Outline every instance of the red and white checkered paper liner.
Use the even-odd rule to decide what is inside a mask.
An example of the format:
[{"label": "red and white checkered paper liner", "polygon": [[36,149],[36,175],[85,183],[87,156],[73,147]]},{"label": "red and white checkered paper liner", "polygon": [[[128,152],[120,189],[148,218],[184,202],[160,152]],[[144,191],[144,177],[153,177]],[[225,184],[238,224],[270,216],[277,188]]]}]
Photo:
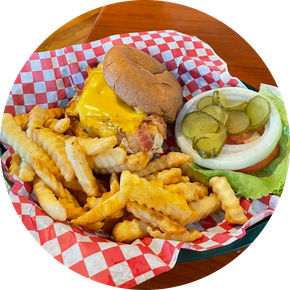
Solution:
[{"label": "red and white checkered paper liner", "polygon": [[[234,226],[224,220],[224,213],[220,211],[193,226],[203,233],[203,237],[194,243],[185,243],[155,239],[147,237],[136,241],[130,245],[115,242],[108,237],[97,234],[80,227],[71,227],[68,222],[55,222],[36,204],[31,184],[22,182],[13,176],[9,179],[14,184],[9,193],[12,202],[16,211],[26,228],[40,245],[57,260],[75,272],[100,283],[125,288],[130,288],[172,268],[175,264],[181,248],[199,251],[207,250],[227,245],[244,236],[247,228],[273,213],[279,198],[271,195],[258,200],[250,201],[241,198],[241,204],[250,220],[243,226]],[[153,56],[165,66],[176,78],[182,86],[185,103],[194,96],[204,91],[225,86],[244,86],[241,82],[229,74],[226,63],[216,54],[210,46],[194,36],[190,36],[171,30],[121,34],[112,36],[90,43],[75,45],[52,51],[33,53],[27,61],[18,75],[13,85],[4,111],[14,115],[28,112],[36,105],[48,108],[60,106],[65,107],[75,93],[74,86],[82,88],[87,75],[85,70],[87,66],[95,66],[103,59],[105,54],[112,46],[124,43],[136,47]],[[165,152],[174,151],[179,151],[174,139],[174,126],[169,126],[168,138],[164,146]],[[11,159],[12,147],[2,156],[2,166],[6,172]]]}]

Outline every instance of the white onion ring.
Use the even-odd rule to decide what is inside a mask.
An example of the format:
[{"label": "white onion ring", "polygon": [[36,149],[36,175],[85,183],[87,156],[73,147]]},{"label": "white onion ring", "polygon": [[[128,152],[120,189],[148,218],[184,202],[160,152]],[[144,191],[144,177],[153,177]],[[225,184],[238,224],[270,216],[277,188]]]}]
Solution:
[{"label": "white onion ring", "polygon": [[185,115],[195,110],[197,102],[202,98],[209,95],[212,95],[215,90],[219,90],[229,98],[227,99],[244,100],[248,101],[259,93],[248,89],[236,87],[223,87],[225,88],[216,89],[209,91],[207,91],[194,97],[184,105],[177,118],[175,126],[175,135],[177,143],[183,153],[190,155],[194,158],[194,162],[200,166],[211,169],[228,170],[239,170],[253,165],[263,160],[273,151],[277,144],[282,133],[282,125],[280,115],[274,104],[268,99],[271,106],[271,113],[268,122],[265,127],[265,131],[261,137],[251,143],[239,145],[230,145],[226,144],[218,157],[206,159],[201,157],[192,147],[192,141],[184,136],[181,132],[181,123]]}]

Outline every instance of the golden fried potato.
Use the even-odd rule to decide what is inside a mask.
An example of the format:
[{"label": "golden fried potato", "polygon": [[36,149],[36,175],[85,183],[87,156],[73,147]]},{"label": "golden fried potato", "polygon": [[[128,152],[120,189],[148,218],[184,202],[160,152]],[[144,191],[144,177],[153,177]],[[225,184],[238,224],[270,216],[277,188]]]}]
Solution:
[{"label": "golden fried potato", "polygon": [[27,126],[29,119],[29,114],[25,113],[20,115],[16,115],[15,114],[14,119],[17,125],[21,127],[22,130],[27,130]]},{"label": "golden fried potato", "polygon": [[68,118],[57,119],[53,118],[50,118],[46,120],[44,124],[44,127],[46,127],[52,130],[54,133],[61,134],[67,131],[70,126],[70,119]]},{"label": "golden fried potato", "polygon": [[152,174],[143,177],[145,178],[145,179],[149,181],[154,180],[162,180],[164,185],[173,184],[177,183],[182,182],[182,172],[180,168],[172,168],[168,170],[159,171],[161,172],[156,172]]},{"label": "golden fried potato", "polygon": [[218,195],[217,196],[221,203],[221,207],[222,209],[225,213],[225,217],[226,221],[227,221],[234,224],[241,224],[241,225],[245,224],[248,220],[248,219],[245,214],[244,210],[240,205],[239,201],[227,180],[226,177],[217,177],[217,176],[210,179],[209,184],[212,188],[213,192]]},{"label": "golden fried potato", "polygon": [[[45,121],[50,118],[53,118],[58,119],[63,117],[65,112],[65,108],[59,107],[55,108],[45,109]],[[29,117],[30,113],[25,113],[23,114],[14,116],[14,119],[17,124],[18,125],[20,126],[22,130],[27,130],[27,126],[29,121]]]},{"label": "golden fried potato", "polygon": [[52,174],[54,174],[57,179],[60,179],[61,174],[56,166],[47,153],[41,148],[30,138],[27,135],[24,131],[22,131],[21,127],[17,125],[14,119],[10,113],[4,113],[2,119],[1,132],[3,137],[9,145],[13,147],[14,151],[18,152],[22,159],[24,159],[28,164],[32,165],[32,158],[40,159],[44,163],[46,164]]},{"label": "golden fried potato", "polygon": [[140,177],[143,177],[154,173],[158,171],[163,171],[161,170],[169,169],[174,167],[178,167],[183,164],[190,162],[192,163],[193,162],[193,158],[192,157],[182,153],[175,152],[171,152],[166,155],[162,155],[160,158],[152,160],[153,161],[149,162],[145,168],[137,172]]},{"label": "golden fried potato", "polygon": [[113,195],[114,194],[110,191],[111,192],[106,192],[104,193],[99,197],[98,198],[94,197],[88,197],[86,201],[87,201],[86,206],[87,209],[91,209],[98,205],[102,203]]},{"label": "golden fried potato", "polygon": [[23,158],[20,165],[19,175],[18,178],[24,182],[31,182],[33,181],[35,176],[35,172],[32,166],[33,165],[28,164]]},{"label": "golden fried potato", "polygon": [[177,234],[182,234],[186,232],[187,230],[186,228],[171,220],[166,216],[161,213],[154,210],[155,209],[148,208],[144,205],[140,204],[137,202],[133,202],[129,201],[127,204],[127,211],[131,213],[137,218],[149,224],[154,227],[158,227],[160,229],[164,232],[172,233]]},{"label": "golden fried potato", "polygon": [[163,187],[165,188],[171,192],[174,192],[182,196],[186,199],[187,202],[196,201],[202,198],[206,195],[208,195],[208,188],[197,182],[193,182],[193,183],[190,182],[182,183],[183,182],[175,184],[171,184]]},{"label": "golden fried potato", "polygon": [[45,121],[46,115],[46,110],[38,106],[36,106],[30,111],[29,116],[29,121],[28,123],[26,132],[29,137],[32,137],[32,133],[35,128],[38,127],[43,127]]},{"label": "golden fried potato", "polygon": [[72,181],[75,177],[75,173],[67,157],[65,150],[65,144],[62,138],[57,135],[47,128],[36,128],[32,133],[32,137],[34,141],[48,153],[60,171],[62,176],[64,177],[67,182]]},{"label": "golden fried potato", "polygon": [[67,213],[67,219],[70,220],[77,218],[83,214],[84,212],[83,208],[80,206],[76,206],[75,203],[71,202],[70,202],[66,199],[60,198],[59,201],[65,208]]},{"label": "golden fried potato", "polygon": [[55,108],[51,108],[46,110],[46,120],[50,118],[59,119],[63,118],[65,113],[65,108],[61,107],[57,107]]},{"label": "golden fried potato", "polygon": [[139,178],[137,174],[132,174],[128,171],[124,171],[121,175],[120,182],[120,191],[128,197],[132,201],[136,201],[149,207],[161,212],[177,223],[181,223],[185,221],[190,217],[191,211],[185,199],[181,196],[175,193],[169,191],[163,188],[163,182],[160,180],[153,180],[149,182],[144,178]]},{"label": "golden fried potato", "polygon": [[39,159],[33,157],[32,160],[32,165],[36,173],[45,183],[54,193],[58,198],[68,199],[67,198],[67,193],[61,182],[58,181],[54,175],[50,172],[48,167]]},{"label": "golden fried potato", "polygon": [[76,137],[73,137],[65,141],[65,150],[67,154],[67,157],[77,177],[79,182],[82,186],[84,192],[89,196],[99,196],[100,194],[97,183],[96,179],[93,174],[85,155],[80,146]]},{"label": "golden fried potato", "polygon": [[35,176],[35,178],[33,182],[33,188],[37,199],[42,209],[52,218],[59,221],[65,221],[67,218],[67,213],[65,208],[57,199],[53,193],[43,181],[37,176]]},{"label": "golden fried potato", "polygon": [[75,225],[85,226],[89,224],[92,224],[97,222],[102,221],[110,216],[126,207],[126,206],[128,199],[123,193],[119,192],[118,192],[107,199],[103,202],[97,205],[87,212],[78,218],[71,221],[72,224]]},{"label": "golden fried potato", "polygon": [[117,144],[117,140],[116,136],[109,136],[111,137],[97,138],[86,138],[78,137],[78,141],[86,155],[97,155],[106,151],[107,150],[112,148]]},{"label": "golden fried potato", "polygon": [[194,229],[187,231],[183,234],[180,235],[168,233],[163,233],[157,229],[154,229],[154,231],[151,227],[147,227],[147,230],[150,235],[151,236],[155,238],[163,239],[167,240],[171,240],[185,242],[192,242],[202,237],[202,233]]},{"label": "golden fried potato", "polygon": [[131,172],[139,171],[140,170],[145,167],[148,162],[149,162],[150,158],[149,154],[146,152],[137,152],[139,153],[128,155],[126,156],[125,161],[121,165],[108,168],[93,168],[93,171],[98,174],[112,174],[113,172],[118,173],[120,173],[127,170]]},{"label": "golden fried potato", "polygon": [[94,223],[92,224],[86,225],[86,228],[92,231],[97,232],[99,232],[102,228],[103,230],[103,228],[105,224],[104,222],[96,222],[98,223]]},{"label": "golden fried potato", "polygon": [[181,225],[187,226],[198,222],[206,217],[211,215],[219,210],[221,206],[221,204],[216,195],[216,194],[212,193],[208,196],[204,196],[202,199],[195,201],[189,203],[189,206],[192,211],[192,213],[188,220]]},{"label": "golden fried potato", "polygon": [[9,176],[13,174],[17,176],[19,175],[20,167],[22,161],[20,155],[19,156],[18,152],[14,152],[11,157],[11,160],[9,168]]},{"label": "golden fried potato", "polygon": [[114,239],[118,242],[127,243],[131,243],[136,240],[136,239],[141,238],[148,236],[148,234],[147,230],[148,224],[142,221],[137,219],[134,219],[130,221],[126,220],[115,225],[112,232]]},{"label": "golden fried potato", "polygon": [[123,148],[115,147],[117,148],[112,148],[105,151],[97,155],[89,156],[86,158],[90,159],[89,163],[92,168],[107,169],[113,168],[119,166],[124,163],[125,159],[126,159],[127,153]]},{"label": "golden fried potato", "polygon": [[119,179],[116,173],[114,172],[113,172],[110,177],[109,184],[110,182],[110,191],[113,195],[114,194],[119,191],[120,191],[120,188]]}]

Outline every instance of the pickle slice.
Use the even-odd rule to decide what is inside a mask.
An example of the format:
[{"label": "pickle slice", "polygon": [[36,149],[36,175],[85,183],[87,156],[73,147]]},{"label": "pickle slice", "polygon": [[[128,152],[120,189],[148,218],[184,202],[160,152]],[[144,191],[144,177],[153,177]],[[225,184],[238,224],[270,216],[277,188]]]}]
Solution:
[{"label": "pickle slice", "polygon": [[196,111],[186,114],[181,124],[181,131],[184,136],[190,139],[192,139],[196,136],[198,136],[202,135],[206,133],[214,133],[218,131],[220,127],[220,124],[215,118],[204,112]]},{"label": "pickle slice", "polygon": [[196,107],[199,112],[202,108],[203,108],[209,105],[210,104],[212,104],[212,96],[207,96],[202,98],[201,98],[197,104]]},{"label": "pickle slice", "polygon": [[219,102],[222,107],[226,110],[230,111],[231,110],[235,110],[244,111],[246,108],[248,103],[246,102],[248,101],[232,100],[227,99],[225,95],[219,92]]},{"label": "pickle slice", "polygon": [[246,111],[247,115],[250,117],[251,121],[251,125],[250,129],[254,131],[258,130],[266,124],[268,120],[271,113],[271,109],[270,104],[265,98],[258,95],[257,95],[248,102],[248,105]]},{"label": "pickle slice", "polygon": [[219,104],[219,100],[220,92],[218,91],[214,91],[213,94],[212,98],[212,102],[215,104]]},{"label": "pickle slice", "polygon": [[212,116],[217,120],[223,124],[224,125],[226,124],[228,117],[228,112],[226,111],[217,104],[212,104],[208,105],[201,110],[203,112],[205,112]]},{"label": "pickle slice", "polygon": [[228,112],[228,118],[226,126],[228,131],[228,134],[231,135],[240,135],[246,132],[250,129],[251,124],[251,120],[250,118],[245,112],[241,111],[237,111],[233,110]]},{"label": "pickle slice", "polygon": [[226,141],[227,135],[227,129],[222,124],[218,133],[211,133],[205,134],[196,140],[196,142],[193,142],[193,149],[195,149],[200,156],[204,158],[213,158],[217,157],[220,153]]}]

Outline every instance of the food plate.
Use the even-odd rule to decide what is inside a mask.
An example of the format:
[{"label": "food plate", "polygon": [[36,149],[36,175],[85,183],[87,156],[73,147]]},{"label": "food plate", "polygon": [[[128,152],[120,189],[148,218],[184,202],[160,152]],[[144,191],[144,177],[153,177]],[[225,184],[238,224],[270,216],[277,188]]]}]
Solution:
[{"label": "food plate", "polygon": [[[178,256],[181,250],[179,261],[201,259],[225,253],[223,249],[231,251],[246,246],[255,239],[244,241],[238,246],[233,246],[236,241],[242,241],[243,237],[250,236],[246,232],[259,222],[263,221],[273,213],[279,198],[275,196],[269,196],[256,203],[254,207],[245,199],[241,201],[252,219],[242,228],[223,223],[222,212],[202,224],[199,229],[204,231],[204,238],[196,244],[168,241],[146,237],[130,245],[115,242],[104,237],[78,227],[71,227],[68,222],[55,222],[40,209],[31,195],[33,189],[28,184],[17,181],[10,191],[9,195],[17,213],[26,227],[41,246],[60,262],[69,268],[86,277],[104,284],[126,288],[132,287],[174,267]],[[227,70],[227,65],[214,52],[208,45],[195,37],[186,35],[175,31],[154,31],[111,36],[92,43],[67,47],[56,51],[36,53],[32,55],[22,69],[13,86],[4,112],[18,115],[30,111],[34,106],[39,105],[48,108],[60,106],[65,108],[69,99],[73,97],[75,86],[82,87],[86,74],[86,66],[95,66],[103,59],[105,54],[112,46],[122,43],[132,45],[148,53],[158,59],[178,80],[182,86],[185,101],[204,91],[223,86],[244,86],[241,81],[231,76]],[[170,126],[164,150],[165,154],[171,151],[179,151],[174,139],[174,126]],[[3,154],[2,163],[3,167],[7,167],[11,152]],[[255,227],[254,238],[262,227]],[[256,206],[262,206],[255,212]],[[212,230],[215,225],[219,227]]]}]

